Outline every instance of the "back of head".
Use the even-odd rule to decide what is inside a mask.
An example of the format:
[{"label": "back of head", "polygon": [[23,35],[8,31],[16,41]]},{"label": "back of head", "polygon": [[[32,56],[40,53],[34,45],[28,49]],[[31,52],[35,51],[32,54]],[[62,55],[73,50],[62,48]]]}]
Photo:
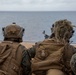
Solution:
[{"label": "back of head", "polygon": [[3,31],[4,40],[14,41],[18,42],[22,42],[23,32],[24,34],[24,28],[23,28],[18,25],[15,24],[17,23],[13,23],[13,24],[7,26],[2,29]]},{"label": "back of head", "polygon": [[66,19],[62,20],[60,20],[55,22],[53,27],[52,30],[52,31],[55,35],[55,37],[57,41],[68,42],[72,36],[74,32],[73,27],[71,22]]}]

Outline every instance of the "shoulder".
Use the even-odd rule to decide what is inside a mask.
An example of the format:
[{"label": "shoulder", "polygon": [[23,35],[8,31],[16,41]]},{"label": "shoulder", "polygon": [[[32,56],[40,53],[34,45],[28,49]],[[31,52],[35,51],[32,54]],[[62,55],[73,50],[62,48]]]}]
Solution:
[{"label": "shoulder", "polygon": [[27,50],[25,49],[28,49],[24,46],[20,44],[19,43],[19,48]]}]

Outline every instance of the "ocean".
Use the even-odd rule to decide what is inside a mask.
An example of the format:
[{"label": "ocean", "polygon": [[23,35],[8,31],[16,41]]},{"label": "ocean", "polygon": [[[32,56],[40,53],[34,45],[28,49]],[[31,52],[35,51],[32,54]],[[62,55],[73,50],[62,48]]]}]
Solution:
[{"label": "ocean", "polygon": [[[45,33],[49,35],[51,34],[51,30],[50,29],[52,25],[54,22],[62,19],[66,19],[71,21],[73,25],[76,25],[76,11],[45,11],[39,12],[41,11],[37,12],[38,11],[34,12],[36,11],[31,12],[29,11],[30,12],[26,11],[28,12],[24,11],[0,11],[0,40],[3,40],[2,27],[4,27],[8,25],[12,24],[12,22],[16,22],[16,24],[22,26],[24,29],[25,27],[25,33],[24,34],[23,41],[34,42],[36,42],[44,40],[44,35],[42,33],[45,29]],[[71,37],[71,41],[74,41],[71,43],[76,43],[76,28],[74,28],[75,32],[72,38]]]}]

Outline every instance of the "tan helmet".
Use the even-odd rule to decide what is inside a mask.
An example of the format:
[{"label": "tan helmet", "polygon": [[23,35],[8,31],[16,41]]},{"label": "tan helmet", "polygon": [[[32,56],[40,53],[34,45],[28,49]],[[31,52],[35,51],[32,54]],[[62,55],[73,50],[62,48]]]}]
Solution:
[{"label": "tan helmet", "polygon": [[72,36],[74,32],[73,27],[71,22],[66,19],[62,20],[60,20],[55,22],[54,25],[53,29],[52,27],[52,31],[55,35],[55,37],[59,42],[59,40],[62,41],[69,41],[69,40]]},{"label": "tan helmet", "polygon": [[7,26],[2,29],[3,30],[3,34],[4,38],[13,39],[21,39],[23,36],[24,30],[25,29],[15,24],[17,23],[13,22],[12,24]]}]

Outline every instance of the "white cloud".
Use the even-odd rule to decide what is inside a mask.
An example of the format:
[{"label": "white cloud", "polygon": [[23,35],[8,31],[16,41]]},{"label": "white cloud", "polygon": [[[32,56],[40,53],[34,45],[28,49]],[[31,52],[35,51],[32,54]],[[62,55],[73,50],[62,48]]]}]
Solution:
[{"label": "white cloud", "polygon": [[76,0],[0,0],[0,10],[12,10],[10,11],[16,10],[29,11],[39,11],[37,10],[44,11],[50,11],[63,10],[76,10],[75,7],[76,9]]}]

